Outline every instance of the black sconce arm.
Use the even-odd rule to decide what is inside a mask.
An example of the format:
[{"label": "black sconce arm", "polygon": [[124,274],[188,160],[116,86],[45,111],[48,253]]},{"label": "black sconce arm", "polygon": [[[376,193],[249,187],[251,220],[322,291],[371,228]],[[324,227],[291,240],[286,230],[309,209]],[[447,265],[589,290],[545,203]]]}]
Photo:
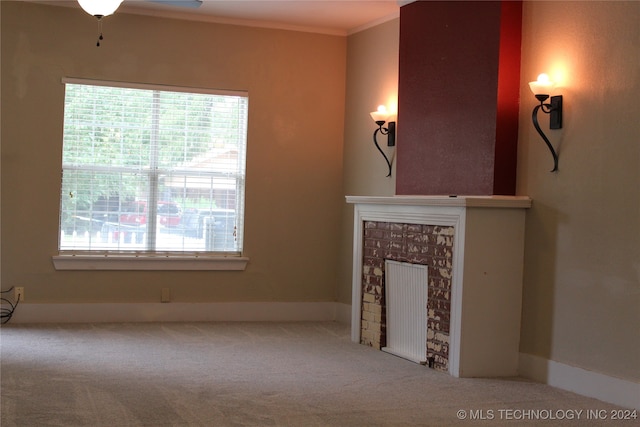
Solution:
[{"label": "black sconce arm", "polygon": [[547,146],[553,156],[554,166],[551,172],[554,172],[558,170],[558,155],[551,143],[540,127],[537,115],[539,110],[541,110],[545,113],[550,115],[550,129],[562,129],[562,96],[554,96],[550,98],[550,103],[546,104],[544,102],[548,97],[548,95],[536,95],[536,97],[540,102],[540,104],[533,108],[532,119],[535,128]]},{"label": "black sconce arm", "polygon": [[373,140],[375,145],[378,150],[382,155],[387,163],[389,172],[386,176],[387,177],[391,176],[392,166],[390,161],[384,152],[379,145],[377,141],[377,137],[378,133],[382,134],[387,136],[387,146],[395,146],[395,122],[389,122],[387,128],[382,126],[386,123],[383,121],[375,121],[378,126],[373,135]]}]

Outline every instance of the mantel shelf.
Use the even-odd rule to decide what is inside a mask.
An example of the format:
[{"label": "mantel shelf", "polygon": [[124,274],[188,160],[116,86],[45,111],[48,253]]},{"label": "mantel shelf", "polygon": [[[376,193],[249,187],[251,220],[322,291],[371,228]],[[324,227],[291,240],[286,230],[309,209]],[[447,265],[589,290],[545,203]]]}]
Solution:
[{"label": "mantel shelf", "polygon": [[346,196],[347,203],[362,204],[397,205],[422,206],[468,207],[505,208],[531,208],[532,200],[527,196],[459,196]]}]

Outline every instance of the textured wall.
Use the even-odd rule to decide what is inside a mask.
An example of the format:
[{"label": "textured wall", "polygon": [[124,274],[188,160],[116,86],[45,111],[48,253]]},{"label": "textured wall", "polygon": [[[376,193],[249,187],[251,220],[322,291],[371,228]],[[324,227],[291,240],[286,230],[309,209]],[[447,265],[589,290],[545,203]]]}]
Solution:
[{"label": "textured wall", "polygon": [[[527,214],[521,351],[585,369],[636,381],[640,380],[640,216],[640,30],[640,2],[545,2],[531,1],[524,4],[518,182],[518,194],[532,196],[533,206]],[[557,173],[549,173],[553,165],[551,155],[531,124],[531,112],[536,102],[526,84],[544,71],[560,84],[555,93],[564,95],[564,125],[562,130],[548,130],[548,117],[540,120],[551,141],[559,150],[559,169]]]},{"label": "textured wall", "polygon": [[399,66],[397,175],[396,194],[440,195],[452,194],[473,195],[514,194],[517,142],[520,51],[521,2],[471,1],[449,2],[413,2],[401,8]]}]

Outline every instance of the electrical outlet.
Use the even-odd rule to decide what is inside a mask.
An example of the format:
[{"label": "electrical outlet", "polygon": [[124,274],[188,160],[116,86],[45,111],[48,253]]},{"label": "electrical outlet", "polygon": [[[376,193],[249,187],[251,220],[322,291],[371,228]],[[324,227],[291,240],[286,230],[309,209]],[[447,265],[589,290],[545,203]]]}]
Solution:
[{"label": "electrical outlet", "polygon": [[16,302],[24,302],[25,298],[24,295],[24,287],[14,287],[14,298]]}]

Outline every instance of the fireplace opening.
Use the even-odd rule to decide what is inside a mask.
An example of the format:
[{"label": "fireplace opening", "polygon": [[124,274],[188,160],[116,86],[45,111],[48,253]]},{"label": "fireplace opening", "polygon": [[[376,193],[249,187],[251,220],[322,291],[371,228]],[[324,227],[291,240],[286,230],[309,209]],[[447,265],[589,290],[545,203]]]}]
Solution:
[{"label": "fireplace opening", "polygon": [[451,303],[453,241],[454,226],[398,223],[379,221],[364,221],[362,286],[360,343],[382,350],[396,345],[389,342],[391,330],[387,312],[386,281],[387,264],[391,261],[425,269],[427,287],[425,303],[426,314],[424,324],[426,328],[426,339],[422,341],[424,353],[412,359],[420,363],[431,362],[432,368],[443,371],[449,371],[449,343]]}]

